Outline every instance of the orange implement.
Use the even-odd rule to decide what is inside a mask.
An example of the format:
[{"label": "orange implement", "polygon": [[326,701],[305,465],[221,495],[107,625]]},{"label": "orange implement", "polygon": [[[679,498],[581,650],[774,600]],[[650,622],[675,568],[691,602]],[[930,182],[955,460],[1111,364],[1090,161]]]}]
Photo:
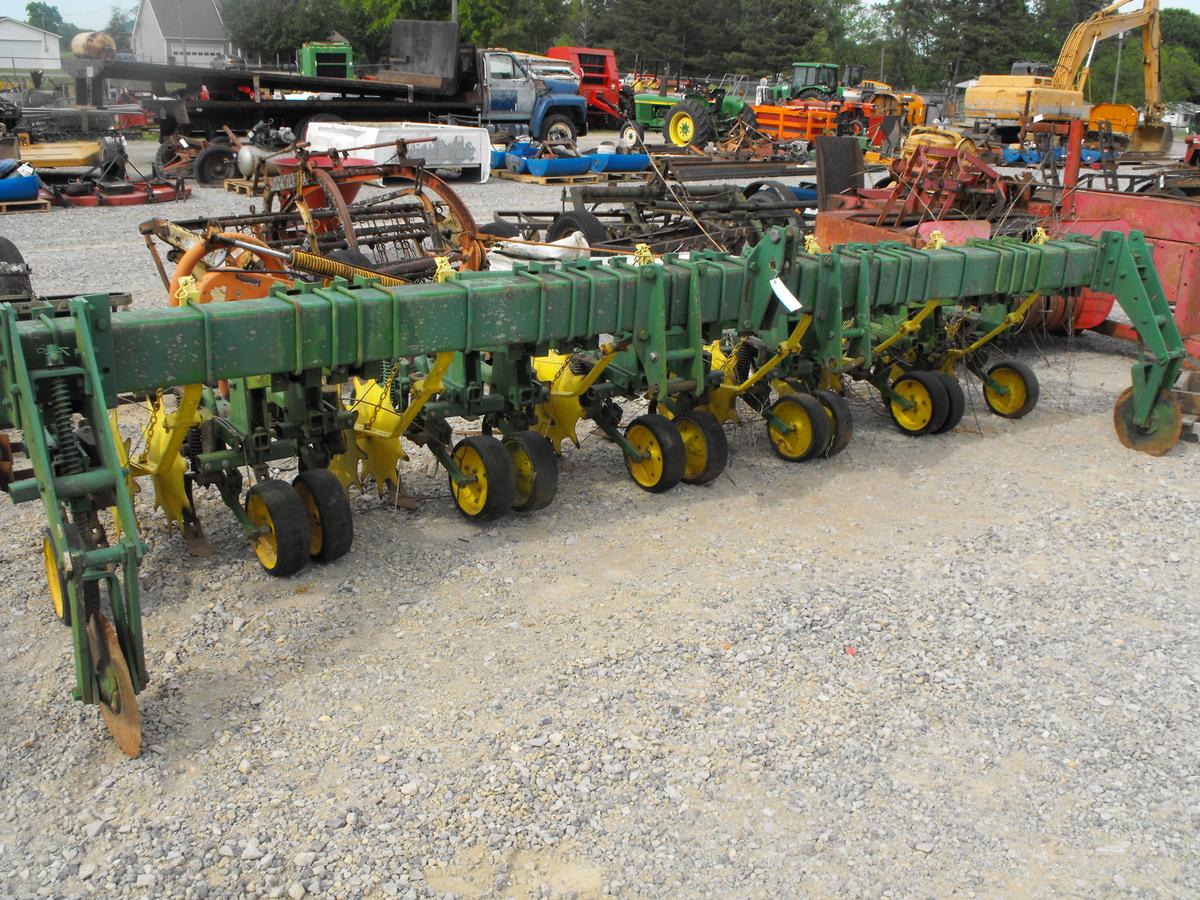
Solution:
[{"label": "orange implement", "polygon": [[811,142],[818,136],[834,132],[836,128],[837,112],[823,105],[807,105],[785,106],[760,105],[753,107],[757,120],[757,128],[770,135],[777,141],[803,140]]}]

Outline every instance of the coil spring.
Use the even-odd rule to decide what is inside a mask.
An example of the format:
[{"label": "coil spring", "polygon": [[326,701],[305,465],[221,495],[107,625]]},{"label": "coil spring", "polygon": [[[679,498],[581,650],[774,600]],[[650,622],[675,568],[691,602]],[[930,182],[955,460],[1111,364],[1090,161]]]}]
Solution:
[{"label": "coil spring", "polygon": [[55,438],[57,447],[56,461],[60,475],[68,475],[77,474],[84,471],[85,467],[83,456],[74,434],[73,411],[69,381],[64,376],[51,380],[49,387],[49,409],[51,420],[51,430]]},{"label": "coil spring", "polygon": [[586,374],[591,371],[595,364],[595,360],[583,355],[572,355],[569,360],[568,364],[570,372],[578,377]]},{"label": "coil spring", "polygon": [[374,279],[384,286],[396,286],[408,283],[405,279],[378,273],[370,269],[302,251],[294,250],[290,262],[291,266],[299,270],[329,278],[338,277],[349,279],[360,277]]},{"label": "coil spring", "polygon": [[191,426],[188,430],[185,439],[185,445],[184,452],[186,456],[194,458],[203,452],[203,435],[201,429],[197,426]]},{"label": "coil spring", "polygon": [[[746,381],[752,373],[752,367],[759,362],[761,343],[749,338],[740,341],[735,348],[735,377],[739,383]],[[765,380],[755,385],[742,395],[742,399],[754,409],[761,411],[769,403],[770,395],[770,386]]]},{"label": "coil spring", "polygon": [[404,404],[402,380],[399,361],[384,360],[380,366],[379,384],[387,386],[389,397],[395,410],[401,410]]}]

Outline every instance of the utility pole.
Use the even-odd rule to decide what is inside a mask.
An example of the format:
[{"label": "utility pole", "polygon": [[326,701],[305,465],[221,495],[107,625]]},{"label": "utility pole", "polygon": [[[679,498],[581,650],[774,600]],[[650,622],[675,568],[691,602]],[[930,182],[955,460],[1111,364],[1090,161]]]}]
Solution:
[{"label": "utility pole", "polygon": [[1112,95],[1112,103],[1116,104],[1117,100],[1121,63],[1123,45],[1126,33],[1123,32],[1118,35],[1116,65],[1113,84]]},{"label": "utility pole", "polygon": [[451,0],[451,21],[457,23],[459,19],[458,18],[458,0]]},{"label": "utility pole", "polygon": [[179,0],[177,9],[179,20],[180,36],[183,58],[182,65],[186,66],[188,64],[185,28],[183,18],[183,0]]}]

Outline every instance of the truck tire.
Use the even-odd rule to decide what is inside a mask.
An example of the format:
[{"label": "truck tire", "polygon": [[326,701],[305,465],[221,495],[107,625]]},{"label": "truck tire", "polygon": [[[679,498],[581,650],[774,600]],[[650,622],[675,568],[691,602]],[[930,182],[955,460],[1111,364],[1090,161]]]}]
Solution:
[{"label": "truck tire", "polygon": [[221,186],[225,179],[233,177],[236,170],[236,154],[230,145],[211,143],[198,153],[193,162],[194,179],[200,184],[206,186]]},{"label": "truck tire", "polygon": [[337,122],[342,122],[346,120],[336,114],[326,113],[318,113],[307,118],[301,121],[299,129],[295,132],[297,136],[297,140],[307,140],[306,132],[309,125],[314,123]]},{"label": "truck tire", "polygon": [[601,221],[594,215],[588,212],[571,211],[560,214],[547,229],[546,242],[552,242],[578,232],[582,235],[589,246],[601,243],[608,239],[607,230]]},{"label": "truck tire", "polygon": [[715,128],[707,102],[697,97],[686,97],[668,109],[664,119],[664,136],[669,144],[676,146],[690,146],[703,147],[716,138]]},{"label": "truck tire", "polygon": [[555,114],[545,117],[540,134],[540,140],[544,142],[551,141],[575,143],[577,130],[574,122],[565,115]]}]

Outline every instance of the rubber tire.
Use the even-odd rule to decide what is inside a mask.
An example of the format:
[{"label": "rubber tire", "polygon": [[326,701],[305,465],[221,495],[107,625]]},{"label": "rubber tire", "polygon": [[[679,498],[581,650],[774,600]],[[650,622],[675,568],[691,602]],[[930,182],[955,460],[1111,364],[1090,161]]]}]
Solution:
[{"label": "rubber tire", "polygon": [[831,458],[844,450],[853,437],[853,417],[848,401],[841,395],[828,389],[820,389],[813,392],[813,396],[823,405],[831,424],[831,436],[829,446],[823,455],[827,458]]},{"label": "rubber tire", "polygon": [[309,516],[299,495],[287,483],[276,480],[267,480],[256,483],[248,493],[246,503],[248,508],[251,496],[259,496],[265,504],[276,534],[276,562],[273,568],[269,568],[259,560],[265,571],[275,577],[288,577],[298,572],[308,564],[310,557],[310,547]]},{"label": "rubber tire", "polygon": [[794,224],[803,225],[803,213],[796,211],[803,209],[803,202],[798,199],[789,185],[776,180],[765,180],[752,183],[743,190],[744,196],[753,204],[754,198],[760,196],[768,202],[778,202],[795,203],[791,214],[780,212],[771,213],[783,219],[789,219]]},{"label": "rubber tire", "polygon": [[304,141],[308,139],[306,133],[309,125],[314,123],[331,122],[341,122],[345,121],[342,117],[331,113],[319,113],[302,120],[299,127],[294,133],[298,141]]},{"label": "rubber tire", "polygon": [[355,266],[370,269],[374,269],[378,264],[365,254],[358,250],[347,248],[340,248],[329,253],[328,257],[333,260]]},{"label": "rubber tire", "polygon": [[929,394],[931,405],[931,413],[929,421],[919,430],[910,430],[901,425],[896,416],[892,402],[887,402],[888,411],[899,430],[907,435],[915,437],[930,433],[936,433],[945,421],[949,413],[949,399],[945,387],[933,371],[916,370],[903,374],[893,382],[893,388],[907,379],[918,382]]},{"label": "rubber tire", "polygon": [[692,423],[700,430],[705,442],[706,456],[703,470],[690,476],[687,472],[685,445],[685,472],[682,479],[686,484],[703,485],[714,481],[724,470],[728,462],[728,441],[724,430],[717,418],[712,413],[702,410],[688,410],[675,417],[677,430],[680,422],[687,421]]},{"label": "rubber tire", "polygon": [[[515,496],[511,508],[519,512],[533,512],[544,508],[552,502],[557,492],[559,474],[557,460],[552,443],[544,436],[532,431],[519,431],[507,435],[501,440],[513,461]],[[520,490],[515,481],[515,472],[518,462],[517,453],[523,453],[532,464],[533,480],[528,496],[523,499],[520,495]]]},{"label": "rubber tire", "polygon": [[589,246],[603,243],[609,239],[607,230],[601,221],[592,213],[584,211],[570,211],[562,213],[551,223],[546,232],[546,242],[552,242],[565,237],[575,232],[581,233]]},{"label": "rubber tire", "polygon": [[97,168],[102,180],[119,182],[126,180],[128,158],[124,149],[116,139],[105,136],[100,138],[102,149],[101,160]]},{"label": "rubber tire", "polygon": [[499,439],[487,435],[473,435],[463,438],[454,448],[452,453],[457,453],[460,448],[466,446],[473,448],[480,457],[488,483],[487,492],[482,510],[473,514],[464,509],[454,495],[453,479],[448,476],[452,496],[456,507],[463,516],[472,521],[487,521],[500,517],[511,509],[516,497],[515,475],[511,457]]},{"label": "rubber tire", "polygon": [[[635,149],[644,146],[645,130],[641,123],[634,121],[625,121],[619,128],[619,142],[623,145],[631,149]],[[630,142],[629,138],[636,136],[636,140]]]},{"label": "rubber tire", "polygon": [[938,429],[929,433],[936,434],[941,434],[953,431],[961,422],[965,413],[966,405],[965,393],[958,378],[951,374],[941,371],[932,372],[939,378],[946,390],[948,399],[948,410],[946,419]]},{"label": "rubber tire", "polygon": [[520,238],[520,230],[510,222],[502,220],[496,220],[477,227],[477,233],[484,234],[502,238]]},{"label": "rubber tire", "polygon": [[193,177],[199,184],[210,187],[222,186],[225,179],[232,177],[236,169],[236,155],[229,145],[210,144],[198,153],[193,162]]},{"label": "rubber tire", "polygon": [[165,143],[160,143],[156,151],[154,162],[152,163],[151,172],[153,177],[161,177],[163,167],[176,156],[174,149]]},{"label": "rubber tire", "polygon": [[552,129],[557,125],[564,125],[570,132],[569,142],[574,143],[577,139],[578,135],[576,125],[569,117],[559,114],[553,114],[543,120],[542,127],[538,139],[544,142],[551,140],[549,136]]},{"label": "rubber tire", "polygon": [[[10,295],[32,299],[33,293],[31,279],[28,274],[0,275],[0,295]],[[12,241],[7,238],[0,236],[0,262],[21,265],[25,262],[22,254]]]},{"label": "rubber tire", "polygon": [[[306,491],[315,505],[316,521],[308,507],[310,527],[310,558],[319,564],[332,562],[349,553],[353,542],[353,515],[347,494],[337,476],[327,469],[310,469],[299,473],[291,484],[303,501]],[[315,538],[314,527],[320,527],[321,543],[314,553],[312,546]]]},{"label": "rubber tire", "polygon": [[682,440],[676,427],[670,420],[659,414],[646,414],[632,420],[625,430],[626,438],[637,425],[648,429],[660,448],[662,455],[662,473],[657,483],[653,485],[643,485],[633,477],[632,464],[628,456],[625,456],[625,464],[630,476],[639,487],[650,493],[662,493],[676,486],[683,478],[686,466],[686,455]]},{"label": "rubber tire", "polygon": [[[672,146],[694,146],[702,148],[708,143],[716,139],[716,133],[708,103],[697,98],[688,97],[679,101],[667,110],[663,120],[663,135],[667,143]],[[672,118],[678,113],[686,113],[691,116],[695,127],[692,137],[687,145],[677,145],[670,137]]]},{"label": "rubber tire", "polygon": [[783,394],[771,405],[770,410],[775,416],[780,408],[787,405],[799,405],[807,416],[811,425],[813,436],[809,446],[798,455],[792,456],[785,452],[775,440],[771,439],[772,429],[768,419],[767,425],[769,442],[777,456],[789,462],[799,462],[808,460],[825,454],[831,443],[832,429],[829,417],[820,401],[811,394]]},{"label": "rubber tire", "polygon": [[992,413],[1005,418],[1018,419],[1026,415],[1037,405],[1040,395],[1040,384],[1033,370],[1027,365],[1016,360],[1004,359],[992,365],[986,370],[989,375],[998,368],[1009,368],[1019,373],[1025,383],[1026,391],[1026,401],[1017,411],[1010,413],[1000,412],[995,409],[989,399],[985,382],[984,396],[985,402]]},{"label": "rubber tire", "polygon": [[833,95],[823,90],[813,87],[809,87],[799,90],[793,99],[803,100],[812,99],[828,100],[833,99]]}]

